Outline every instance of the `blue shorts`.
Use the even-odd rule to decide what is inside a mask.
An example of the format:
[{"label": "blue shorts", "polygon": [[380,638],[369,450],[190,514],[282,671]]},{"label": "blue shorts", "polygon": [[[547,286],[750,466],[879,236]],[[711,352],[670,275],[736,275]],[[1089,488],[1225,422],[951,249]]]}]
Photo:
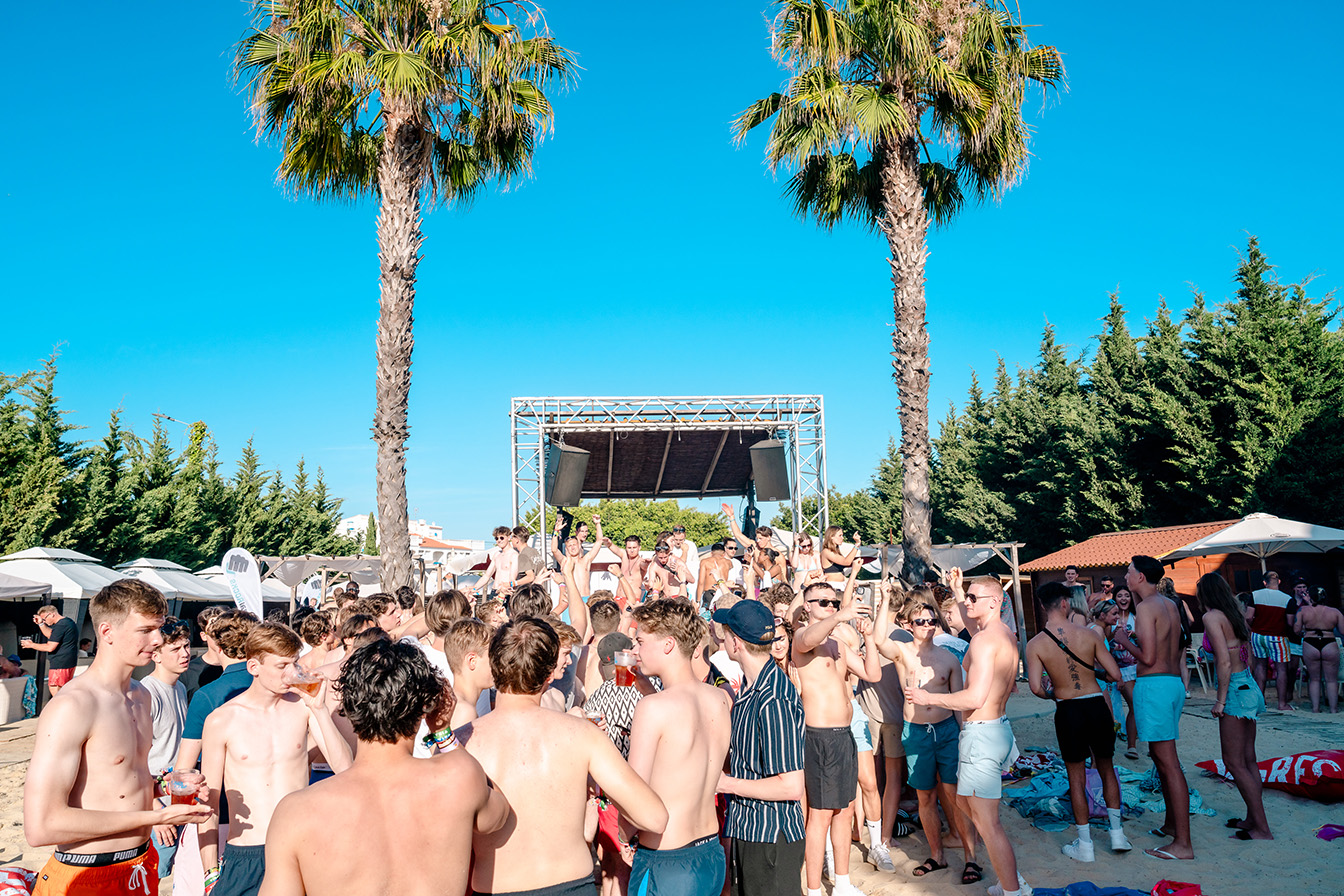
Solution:
[{"label": "blue shorts", "polygon": [[1243,671],[1230,675],[1228,683],[1228,689],[1224,712],[1228,715],[1255,721],[1265,708],[1264,698],[1250,671],[1243,668]]},{"label": "blue shorts", "polygon": [[857,752],[873,752],[873,744],[869,728],[869,718],[855,698],[852,702],[852,710],[851,733],[855,742]]},{"label": "blue shorts", "polygon": [[1002,774],[1010,768],[1018,755],[1011,726],[1006,716],[996,720],[983,722],[969,721],[964,724],[959,738],[959,762],[957,770],[957,795],[994,799],[1002,797]]},{"label": "blue shorts", "polygon": [[1178,740],[1179,735],[1179,721],[1185,698],[1185,688],[1180,675],[1162,674],[1152,674],[1137,677],[1133,698],[1137,734],[1140,739],[1149,743]]},{"label": "blue shorts", "polygon": [[960,730],[953,715],[932,725],[904,721],[901,739],[908,765],[908,783],[917,790],[929,791],[934,789],[938,779],[947,784],[956,784],[958,780],[959,742]]},{"label": "blue shorts", "polygon": [[666,850],[639,848],[634,855],[627,893],[631,896],[719,896],[723,888],[726,872],[725,852],[716,835],[710,835],[679,848]]}]

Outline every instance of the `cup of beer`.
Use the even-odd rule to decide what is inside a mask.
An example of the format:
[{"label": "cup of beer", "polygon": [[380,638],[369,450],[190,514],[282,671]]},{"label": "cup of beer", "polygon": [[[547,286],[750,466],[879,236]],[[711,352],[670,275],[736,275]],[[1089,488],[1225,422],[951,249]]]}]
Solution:
[{"label": "cup of beer", "polygon": [[287,683],[289,687],[299,690],[310,696],[316,696],[321,688],[323,677],[314,672],[296,665],[291,667]]},{"label": "cup of beer", "polygon": [[600,728],[605,722],[605,713],[599,710],[587,710],[584,717],[591,723]]},{"label": "cup of beer", "polygon": [[166,781],[171,803],[175,805],[188,804],[194,804],[200,787],[205,781],[204,776],[195,770],[171,771]]},{"label": "cup of beer", "polygon": [[613,656],[615,667],[615,685],[623,687],[633,686],[635,682],[635,671],[636,659],[630,651],[615,651]]}]

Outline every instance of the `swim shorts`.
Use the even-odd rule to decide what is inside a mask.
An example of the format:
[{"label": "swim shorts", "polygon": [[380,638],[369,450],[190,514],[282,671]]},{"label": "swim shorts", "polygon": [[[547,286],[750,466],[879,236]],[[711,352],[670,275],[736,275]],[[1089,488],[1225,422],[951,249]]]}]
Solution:
[{"label": "swim shorts", "polygon": [[905,755],[901,743],[902,723],[880,723],[870,717],[868,721],[869,739],[875,750],[880,750],[886,759],[897,759]]},{"label": "swim shorts", "polygon": [[[34,896],[100,896],[104,894],[147,896],[158,896],[159,882],[157,871],[157,855],[152,845],[147,843],[141,847],[114,853],[96,855],[59,853],[65,859],[54,857],[47,861],[37,875],[33,890]],[[117,861],[118,856],[130,856]]]},{"label": "swim shorts", "polygon": [[806,794],[810,808],[829,809],[844,809],[855,799],[857,784],[857,749],[849,726],[820,728],[805,725],[804,740],[804,773]]},{"label": "swim shorts", "polygon": [[1126,682],[1134,682],[1137,678],[1137,665],[1121,666],[1120,668],[1121,674],[1121,681]]},{"label": "swim shorts", "polygon": [[1253,654],[1256,658],[1285,663],[1290,661],[1290,648],[1288,638],[1281,636],[1264,635],[1251,632],[1251,643]]},{"label": "swim shorts", "polygon": [[539,888],[520,891],[510,891],[506,893],[492,893],[477,892],[477,896],[594,896],[598,887],[591,873],[585,877],[571,881]]},{"label": "swim shorts", "polygon": [[1115,740],[1113,721],[1102,694],[1095,694],[1058,701],[1056,705],[1055,725],[1061,756],[1066,763],[1083,763],[1091,755],[1101,758],[1112,758],[1114,754]]},{"label": "swim shorts", "polygon": [[1010,723],[1006,716],[996,720],[981,722],[969,721],[964,724],[959,738],[959,761],[957,771],[957,795],[996,799],[1002,797],[1002,774],[1011,768],[1019,755]]},{"label": "swim shorts", "polygon": [[1265,709],[1264,697],[1249,670],[1244,669],[1231,675],[1228,681],[1228,691],[1224,709],[1225,714],[1255,721]]},{"label": "swim shorts", "polygon": [[852,703],[852,719],[850,727],[856,746],[857,752],[872,752],[874,747],[869,730],[869,719],[856,699]]},{"label": "swim shorts", "polygon": [[722,890],[726,872],[725,852],[716,835],[711,835],[676,849],[648,849],[642,847],[635,852],[627,891],[630,896],[719,896]]},{"label": "swim shorts", "polygon": [[63,687],[71,681],[74,675],[74,667],[63,669],[50,669],[48,673],[48,685],[54,687]]},{"label": "swim shorts", "polygon": [[907,759],[909,785],[918,790],[930,791],[934,789],[938,779],[947,784],[957,784],[958,749],[960,730],[954,717],[950,716],[935,724],[923,724],[906,721],[903,725],[902,743]]},{"label": "swim shorts", "polygon": [[220,864],[220,871],[218,879],[210,896],[256,896],[265,874],[265,844],[246,846],[226,844]]},{"label": "swim shorts", "polygon": [[1179,721],[1185,698],[1185,687],[1179,675],[1163,674],[1152,674],[1138,677],[1135,686],[1133,702],[1138,737],[1146,742],[1176,741],[1179,736]]}]

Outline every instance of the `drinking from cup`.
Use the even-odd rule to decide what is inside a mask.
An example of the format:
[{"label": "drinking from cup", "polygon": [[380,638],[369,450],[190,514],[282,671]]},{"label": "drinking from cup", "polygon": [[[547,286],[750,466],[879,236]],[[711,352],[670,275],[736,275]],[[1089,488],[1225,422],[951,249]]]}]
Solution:
[{"label": "drinking from cup", "polygon": [[615,667],[615,685],[623,687],[633,686],[635,682],[635,668],[636,660],[630,651],[616,651],[613,656]]},{"label": "drinking from cup", "polygon": [[293,666],[290,671],[287,683],[289,687],[299,690],[310,696],[316,696],[321,688],[322,676],[298,666]]}]

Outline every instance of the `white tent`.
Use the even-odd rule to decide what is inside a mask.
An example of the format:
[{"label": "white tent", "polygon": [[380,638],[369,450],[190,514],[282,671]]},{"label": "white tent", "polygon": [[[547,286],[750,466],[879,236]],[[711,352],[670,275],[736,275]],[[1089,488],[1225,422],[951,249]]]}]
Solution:
[{"label": "white tent", "polygon": [[1204,556],[1212,554],[1243,553],[1256,557],[1260,560],[1262,572],[1266,569],[1266,558],[1281,552],[1306,553],[1324,553],[1344,545],[1344,530],[1290,520],[1263,513],[1254,513],[1225,528],[1166,554],[1162,559],[1168,561],[1194,556]]},{"label": "white tent", "polygon": [[21,600],[49,596],[52,590],[50,584],[36,582],[6,573],[0,572],[0,600]]},{"label": "white tent", "polygon": [[258,556],[256,560],[267,565],[268,569],[262,581],[273,577],[292,589],[317,572],[347,573],[355,581],[361,584],[369,584],[380,580],[381,567],[379,558],[361,555],[335,556],[307,555],[291,557],[280,557]]},{"label": "white tent", "polygon": [[186,567],[171,561],[143,557],[115,567],[128,577],[136,578],[158,589],[168,600],[211,601],[232,601],[231,592],[221,583],[212,582],[192,575]]},{"label": "white tent", "polygon": [[125,577],[116,571],[102,566],[96,558],[70,550],[35,547],[26,550],[0,557],[0,572],[49,585],[51,598],[72,599],[90,599],[107,584]]},{"label": "white tent", "polygon": [[[290,589],[274,579],[269,578],[261,581],[261,589],[263,602],[288,602],[290,598]],[[218,586],[223,590],[223,598],[218,598],[232,603],[232,594],[225,583],[224,573],[221,566],[216,565],[197,571],[193,576]]]}]

